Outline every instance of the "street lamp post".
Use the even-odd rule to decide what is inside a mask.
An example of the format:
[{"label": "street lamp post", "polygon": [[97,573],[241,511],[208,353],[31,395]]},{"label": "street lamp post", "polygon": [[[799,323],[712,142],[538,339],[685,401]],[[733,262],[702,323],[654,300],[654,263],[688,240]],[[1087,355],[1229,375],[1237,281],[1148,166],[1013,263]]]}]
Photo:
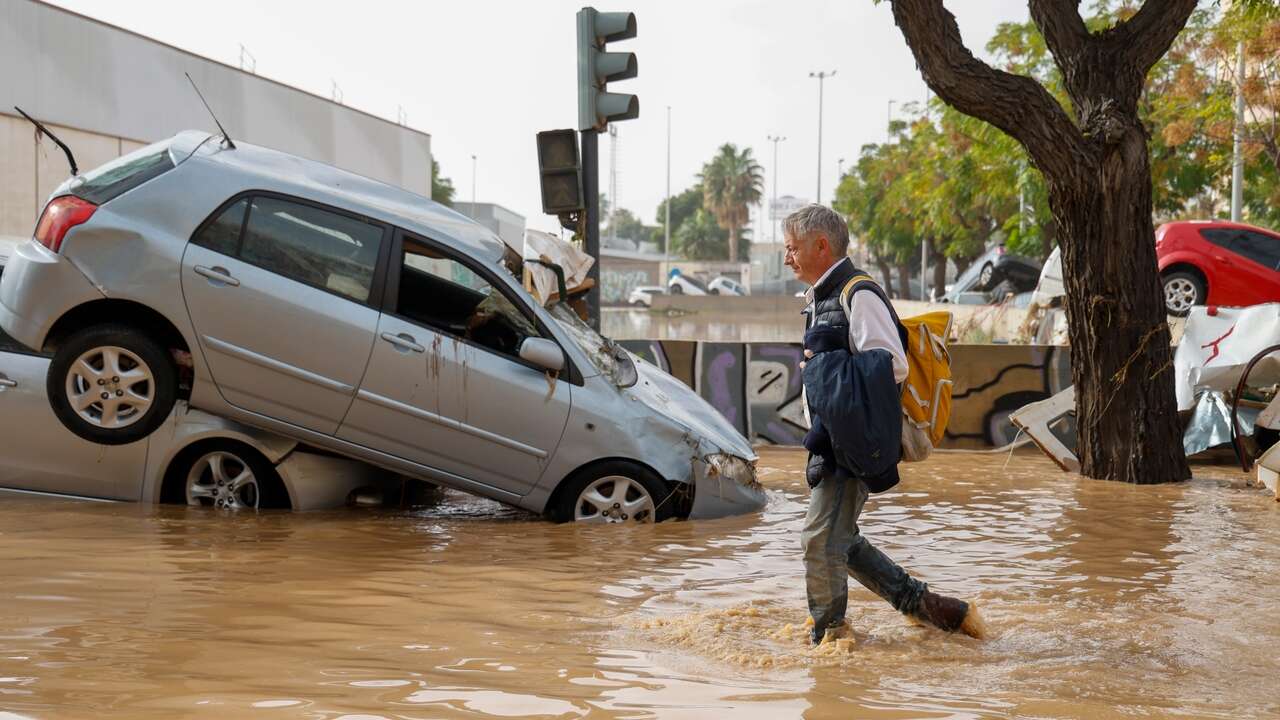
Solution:
[{"label": "street lamp post", "polygon": [[671,106],[667,106],[667,141],[666,194],[664,228],[664,271],[669,270],[669,253],[671,237],[670,232],[671,191],[670,184],[671,142]]},{"label": "street lamp post", "polygon": [[809,77],[819,79],[818,135],[817,170],[817,186],[815,202],[821,205],[821,169],[822,147],[823,111],[823,87],[825,78],[835,76],[836,70],[829,71],[809,72]]},{"label": "street lamp post", "polygon": [[[772,200],[769,209],[772,235],[772,244],[777,245],[777,236],[778,220],[776,216],[777,186],[779,171],[778,144],[788,138],[784,136],[768,135],[767,140],[773,143],[772,192]],[[782,275],[783,259],[780,259],[777,265],[776,277],[780,279]]]}]

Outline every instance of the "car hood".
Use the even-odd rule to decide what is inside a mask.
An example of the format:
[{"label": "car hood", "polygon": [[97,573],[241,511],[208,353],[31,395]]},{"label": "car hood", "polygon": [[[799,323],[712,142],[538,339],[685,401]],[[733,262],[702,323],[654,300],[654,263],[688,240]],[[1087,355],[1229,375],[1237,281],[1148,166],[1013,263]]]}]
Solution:
[{"label": "car hood", "polygon": [[685,384],[652,364],[632,355],[632,359],[636,367],[638,378],[634,385],[623,390],[660,414],[684,426],[698,435],[700,439],[714,446],[723,452],[751,461],[758,459],[748,440],[734,428],[722,414]]}]

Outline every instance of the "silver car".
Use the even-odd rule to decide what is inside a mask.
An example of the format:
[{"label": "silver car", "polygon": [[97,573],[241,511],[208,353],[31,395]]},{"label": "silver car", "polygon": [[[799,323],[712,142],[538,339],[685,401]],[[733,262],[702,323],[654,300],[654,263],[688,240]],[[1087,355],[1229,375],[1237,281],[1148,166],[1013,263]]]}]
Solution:
[{"label": "silver car", "polygon": [[23,345],[53,353],[46,382],[51,409],[70,431],[97,444],[125,444],[148,436],[164,422],[176,402],[377,466],[551,515],[556,520],[653,521],[680,515],[713,516],[761,507],[765,498],[755,479],[755,452],[724,418],[687,387],[597,335],[562,304],[546,308],[533,301],[504,262],[504,244],[488,230],[425,198],[332,167],[205,133],[188,132],[138,151],[63,184],[53,193],[31,240],[17,248],[0,282],[0,326]]},{"label": "silver car", "polygon": [[[84,440],[67,431],[52,414],[45,390],[50,357],[29,349],[0,332],[0,492],[36,493],[120,501],[167,502],[232,509],[280,508],[310,510],[344,506],[358,498],[365,501],[398,497],[402,479],[379,469],[349,459],[308,452],[295,441],[189,408],[180,400],[157,432],[145,439],[125,445],[107,447]],[[11,245],[0,237],[0,279]]]}]

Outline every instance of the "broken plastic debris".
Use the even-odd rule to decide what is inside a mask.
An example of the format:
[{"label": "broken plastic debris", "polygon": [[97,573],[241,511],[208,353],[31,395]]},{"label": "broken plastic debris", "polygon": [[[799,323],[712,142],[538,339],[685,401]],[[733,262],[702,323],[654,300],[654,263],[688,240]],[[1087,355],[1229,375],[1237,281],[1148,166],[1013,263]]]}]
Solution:
[{"label": "broken plastic debris", "polygon": [[1066,446],[1052,431],[1051,425],[1075,409],[1074,385],[1047,399],[1026,405],[1009,416],[1012,423],[1028,435],[1044,453],[1049,456],[1064,472],[1079,472],[1080,464],[1073,451]]}]

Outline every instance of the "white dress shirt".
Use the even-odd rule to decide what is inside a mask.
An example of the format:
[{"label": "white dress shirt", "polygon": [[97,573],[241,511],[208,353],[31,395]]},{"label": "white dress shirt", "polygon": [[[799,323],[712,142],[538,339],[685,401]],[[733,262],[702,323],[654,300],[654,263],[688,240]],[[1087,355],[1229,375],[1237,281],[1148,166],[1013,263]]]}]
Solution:
[{"label": "white dress shirt", "polygon": [[[848,315],[850,348],[854,353],[878,349],[883,349],[891,355],[893,374],[897,383],[903,382],[908,376],[908,364],[899,333],[892,316],[882,300],[874,292],[854,292],[851,297]],[[848,258],[840,258],[805,292],[810,314],[813,312],[814,296],[814,287],[823,283],[841,262],[846,262]],[[805,408],[807,416],[807,402]]]}]

